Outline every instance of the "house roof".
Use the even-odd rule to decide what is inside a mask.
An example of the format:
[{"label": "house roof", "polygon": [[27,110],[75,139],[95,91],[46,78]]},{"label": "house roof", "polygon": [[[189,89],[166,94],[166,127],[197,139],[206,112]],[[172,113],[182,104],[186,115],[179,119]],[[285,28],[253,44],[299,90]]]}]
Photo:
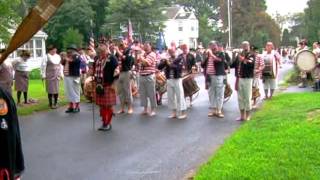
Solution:
[{"label": "house roof", "polygon": [[164,15],[169,19],[174,19],[179,11],[180,11],[181,7],[177,6],[172,6],[174,7],[169,7],[164,10]]},{"label": "house roof", "polygon": [[176,19],[189,19],[192,14],[191,12],[187,12],[185,13],[179,13],[176,17]]}]

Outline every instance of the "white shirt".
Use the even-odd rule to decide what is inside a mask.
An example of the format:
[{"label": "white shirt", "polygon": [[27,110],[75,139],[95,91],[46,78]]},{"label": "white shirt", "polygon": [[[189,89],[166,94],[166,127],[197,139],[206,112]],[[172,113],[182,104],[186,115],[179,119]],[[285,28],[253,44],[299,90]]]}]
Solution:
[{"label": "white shirt", "polygon": [[24,59],[20,58],[19,59],[12,61],[12,64],[15,70],[18,71],[26,72],[30,71],[29,67],[27,63],[27,60],[22,60]]},{"label": "white shirt", "polygon": [[[42,78],[45,78],[46,76],[46,70],[48,61],[50,61],[52,63],[56,65],[60,64],[61,60],[61,59],[60,55],[56,54],[52,55],[51,54],[47,54],[46,58],[43,59],[40,70],[41,70],[41,74]],[[62,72],[61,73],[62,75]]]}]

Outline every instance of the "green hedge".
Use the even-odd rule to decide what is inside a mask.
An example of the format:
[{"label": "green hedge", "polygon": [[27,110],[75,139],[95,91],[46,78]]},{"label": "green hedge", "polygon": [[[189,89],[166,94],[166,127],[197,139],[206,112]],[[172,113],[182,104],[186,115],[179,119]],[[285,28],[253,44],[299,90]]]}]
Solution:
[{"label": "green hedge", "polygon": [[42,79],[40,71],[40,69],[36,69],[32,70],[29,74],[29,79],[36,80]]}]

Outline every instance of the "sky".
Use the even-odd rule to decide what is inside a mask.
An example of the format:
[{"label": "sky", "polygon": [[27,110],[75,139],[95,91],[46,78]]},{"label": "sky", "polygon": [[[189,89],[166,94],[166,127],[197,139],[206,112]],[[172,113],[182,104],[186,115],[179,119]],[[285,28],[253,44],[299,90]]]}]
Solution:
[{"label": "sky", "polygon": [[282,15],[285,15],[289,13],[303,12],[304,8],[306,8],[308,0],[266,0],[268,9],[267,8],[267,12],[271,15],[277,12],[278,12]]}]

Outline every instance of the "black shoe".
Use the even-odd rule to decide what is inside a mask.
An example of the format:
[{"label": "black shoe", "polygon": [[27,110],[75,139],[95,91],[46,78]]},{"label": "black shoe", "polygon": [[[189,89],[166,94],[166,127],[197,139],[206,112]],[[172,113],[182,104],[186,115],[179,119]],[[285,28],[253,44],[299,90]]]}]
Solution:
[{"label": "black shoe", "polygon": [[74,110],[73,108],[73,113],[79,113],[80,112],[80,108],[75,108]]},{"label": "black shoe", "polygon": [[64,112],[67,113],[73,113],[74,111],[74,109],[73,108],[69,108]]},{"label": "black shoe", "polygon": [[110,124],[106,125],[102,125],[98,130],[99,131],[108,131],[112,130],[112,125]]}]

